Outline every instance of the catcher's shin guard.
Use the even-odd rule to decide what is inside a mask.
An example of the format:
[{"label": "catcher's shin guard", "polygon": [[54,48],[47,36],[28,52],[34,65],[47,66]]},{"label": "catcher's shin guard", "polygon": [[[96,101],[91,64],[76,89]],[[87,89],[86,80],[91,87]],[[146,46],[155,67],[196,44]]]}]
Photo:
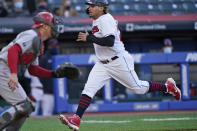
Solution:
[{"label": "catcher's shin guard", "polygon": [[31,101],[27,99],[27,100],[22,101],[11,107],[1,114],[0,119],[0,130],[4,129],[6,127],[11,123],[16,120],[17,120],[23,117],[26,117],[34,111],[34,107],[31,102]]},{"label": "catcher's shin guard", "polygon": [[24,123],[26,119],[24,116],[23,118],[21,118],[17,120],[16,120],[11,123],[5,128],[4,129],[3,131],[5,130],[6,131],[20,131],[20,129]]},{"label": "catcher's shin guard", "polygon": [[9,126],[9,123],[11,123],[12,116],[11,115],[9,112],[7,112],[3,113],[0,117],[0,130],[4,129],[8,124]]}]

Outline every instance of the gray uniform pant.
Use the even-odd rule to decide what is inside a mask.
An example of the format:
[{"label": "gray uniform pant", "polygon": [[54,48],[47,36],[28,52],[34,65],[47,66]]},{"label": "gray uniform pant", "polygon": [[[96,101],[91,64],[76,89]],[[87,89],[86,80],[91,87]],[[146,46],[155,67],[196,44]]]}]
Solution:
[{"label": "gray uniform pant", "polygon": [[4,63],[4,62],[0,60],[0,94],[2,98],[10,104],[13,105],[17,104],[19,102],[24,101],[27,97],[27,96],[24,90],[18,82],[18,88],[16,90],[12,91],[11,90],[8,85],[8,80],[10,75],[10,71],[8,65]]},{"label": "gray uniform pant", "polygon": [[[9,104],[14,105],[22,101],[26,100],[27,96],[24,90],[18,82],[18,88],[16,90],[12,91],[11,90],[8,85],[8,80],[10,75],[10,71],[8,65],[4,62],[0,60],[0,94],[3,99],[9,103]],[[18,121],[13,121],[7,128],[6,126],[6,130],[4,131],[19,131],[20,128],[24,122],[26,118],[24,116],[23,118],[16,120]]]}]

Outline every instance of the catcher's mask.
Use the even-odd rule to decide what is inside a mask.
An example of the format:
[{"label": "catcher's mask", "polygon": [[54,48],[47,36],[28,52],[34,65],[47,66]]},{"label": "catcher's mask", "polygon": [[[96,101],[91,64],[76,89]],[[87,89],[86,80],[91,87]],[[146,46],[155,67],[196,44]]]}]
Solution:
[{"label": "catcher's mask", "polygon": [[34,22],[34,26],[33,24],[32,28],[37,28],[41,26],[42,24],[43,26],[43,23],[48,25],[51,26],[52,30],[52,37],[53,37],[57,38],[59,34],[58,29],[58,25],[63,24],[63,23],[62,19],[58,18],[57,16],[53,16],[53,14],[49,12],[41,12],[39,13],[35,16],[33,18]]}]

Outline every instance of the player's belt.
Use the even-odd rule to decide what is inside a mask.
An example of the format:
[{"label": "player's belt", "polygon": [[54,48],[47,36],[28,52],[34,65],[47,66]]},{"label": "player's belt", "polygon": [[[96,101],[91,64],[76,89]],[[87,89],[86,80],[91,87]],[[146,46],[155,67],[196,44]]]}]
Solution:
[{"label": "player's belt", "polygon": [[112,61],[118,59],[116,58],[120,58],[117,56],[113,56],[115,57],[110,58],[112,59],[100,61],[102,64],[107,64]]}]

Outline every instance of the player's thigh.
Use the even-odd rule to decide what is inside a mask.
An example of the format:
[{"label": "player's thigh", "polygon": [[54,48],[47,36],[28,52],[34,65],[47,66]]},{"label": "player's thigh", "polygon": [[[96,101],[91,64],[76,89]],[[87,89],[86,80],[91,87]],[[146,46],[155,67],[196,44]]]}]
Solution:
[{"label": "player's thigh", "polygon": [[111,74],[114,79],[123,85],[128,88],[133,92],[137,94],[145,94],[148,90],[149,89],[149,85],[147,81],[145,81],[139,80],[139,79],[135,71],[134,70],[131,70],[127,71],[118,71],[115,73],[113,73]]},{"label": "player's thigh", "polygon": [[148,82],[139,80],[139,79],[137,75],[133,68],[134,66],[132,58],[128,55],[127,55],[119,58],[108,65],[105,66],[107,71],[109,72],[107,73],[111,75],[110,76],[119,82],[126,87],[130,89],[135,93],[139,94],[143,94],[147,92],[148,88]]},{"label": "player's thigh", "polygon": [[4,99],[6,101],[10,104],[15,105],[13,104],[17,104],[17,103],[22,101],[26,99],[27,97],[27,96],[24,90],[21,86],[22,85],[18,84],[18,88],[17,88],[13,91],[9,88],[8,84],[8,80],[2,79],[0,77],[0,93],[1,95]]},{"label": "player's thigh", "polygon": [[0,61],[0,94],[4,99],[5,100],[9,103],[12,104],[12,105],[22,101],[26,99],[27,96],[26,95],[23,89],[20,84],[18,84],[18,88],[14,91],[11,91],[11,90],[8,85],[8,80],[10,75],[10,71],[7,65],[2,61]]},{"label": "player's thigh", "polygon": [[101,89],[104,85],[110,78],[110,77],[105,69],[102,64],[98,63],[96,63],[92,69],[88,77],[88,79],[86,83],[83,91],[82,94],[86,94],[91,97],[93,97],[97,91]]}]

